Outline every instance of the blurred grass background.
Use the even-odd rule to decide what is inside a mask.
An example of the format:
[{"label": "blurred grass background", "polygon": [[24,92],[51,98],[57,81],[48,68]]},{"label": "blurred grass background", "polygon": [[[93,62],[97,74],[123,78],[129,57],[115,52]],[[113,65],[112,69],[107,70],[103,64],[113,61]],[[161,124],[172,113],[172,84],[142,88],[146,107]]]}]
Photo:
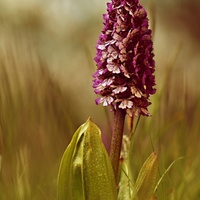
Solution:
[{"label": "blurred grass background", "polygon": [[[92,84],[92,74],[95,70],[95,64],[93,60],[96,42],[102,27],[102,16],[106,8],[106,0],[101,1],[93,0],[65,0],[46,0],[42,1],[36,0],[0,0],[0,200],[45,200],[56,199],[56,179],[60,159],[75,130],[90,116],[97,125],[101,128],[106,146],[110,144],[110,130],[112,115],[109,111],[107,116],[103,107],[95,105],[94,100],[97,96],[93,93]],[[184,159],[177,162],[169,172],[165,178],[157,193],[158,199],[175,200],[200,200],[200,141],[199,137],[200,129],[200,80],[199,76],[200,72],[199,64],[200,60],[200,28],[198,20],[200,16],[200,4],[198,0],[150,0],[143,0],[142,3],[149,12],[150,23],[154,30],[154,44],[156,64],[156,74],[157,92],[152,99],[150,110],[152,117],[148,118],[141,118],[135,137],[135,141],[132,164],[136,175],[147,156],[152,152],[151,137],[153,145],[159,156],[160,173],[162,174],[172,162],[183,155]]]}]

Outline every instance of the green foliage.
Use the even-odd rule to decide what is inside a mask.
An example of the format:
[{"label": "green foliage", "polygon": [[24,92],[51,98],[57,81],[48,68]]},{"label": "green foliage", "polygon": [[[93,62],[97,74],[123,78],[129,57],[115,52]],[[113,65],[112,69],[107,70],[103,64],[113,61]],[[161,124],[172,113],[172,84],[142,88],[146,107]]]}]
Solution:
[{"label": "green foliage", "polygon": [[99,128],[89,119],[88,119],[86,123],[81,126],[75,133],[71,141],[64,154],[61,162],[60,167],[58,178],[58,200],[117,200],[117,192],[112,167],[109,158],[102,142]]},{"label": "green foliage", "polygon": [[146,160],[141,168],[137,178],[135,182],[133,179],[135,179],[131,177],[131,173],[130,168],[127,163],[128,163],[127,160],[124,160],[121,165],[120,182],[120,186],[118,195],[118,199],[121,200],[149,200],[154,197],[154,189],[157,183],[158,169],[158,164],[157,155],[153,152]]},{"label": "green foliage", "polygon": [[126,160],[123,160],[120,166],[120,179],[118,195],[118,200],[131,200],[132,195],[133,191],[133,184],[131,180],[130,179],[130,173]]},{"label": "green foliage", "polygon": [[158,173],[158,162],[156,153],[155,152],[151,154],[147,159],[140,170],[139,174],[136,181],[133,192],[132,200],[134,200],[136,196],[138,200],[148,200],[152,198],[153,198],[154,190],[154,189],[156,185]]},{"label": "green foliage", "polygon": [[181,159],[183,159],[183,157],[181,157],[177,159],[172,162],[169,166],[164,172],[161,176],[154,189],[154,194],[156,192],[161,182],[164,178],[165,176],[176,162]]}]

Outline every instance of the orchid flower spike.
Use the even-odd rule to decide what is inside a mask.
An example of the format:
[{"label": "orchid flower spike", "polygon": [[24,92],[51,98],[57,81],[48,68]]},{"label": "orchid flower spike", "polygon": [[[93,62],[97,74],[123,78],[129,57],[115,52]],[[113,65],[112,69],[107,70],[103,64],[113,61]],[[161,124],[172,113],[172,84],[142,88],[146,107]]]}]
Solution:
[{"label": "orchid flower spike", "polygon": [[148,116],[149,114],[147,107],[151,104],[149,100],[150,95],[154,94],[156,90],[154,87],[155,85],[155,77],[153,74],[155,70],[155,64],[153,50],[152,33],[148,26],[148,22],[147,13],[138,0],[113,0],[109,3],[107,3],[107,14],[103,14],[104,22],[104,26],[97,43],[96,50],[96,55],[95,59],[97,67],[97,71],[93,75],[94,78],[93,83],[94,92],[102,96],[96,100],[97,105],[101,103],[105,106],[111,105],[114,111],[117,107],[125,110],[130,117],[141,114]]}]

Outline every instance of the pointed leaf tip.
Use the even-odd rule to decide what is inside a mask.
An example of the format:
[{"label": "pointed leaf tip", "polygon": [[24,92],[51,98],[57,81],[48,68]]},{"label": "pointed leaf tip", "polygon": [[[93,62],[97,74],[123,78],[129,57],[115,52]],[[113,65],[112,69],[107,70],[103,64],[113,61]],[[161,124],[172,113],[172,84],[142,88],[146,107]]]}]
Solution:
[{"label": "pointed leaf tip", "polygon": [[153,152],[147,159],[143,165],[139,173],[138,177],[136,181],[135,190],[133,196],[133,200],[137,196],[139,200],[148,200],[153,197],[154,193],[154,189],[156,185],[156,183],[158,172],[158,161],[156,152]]},{"label": "pointed leaf tip", "polygon": [[91,118],[87,118],[89,119],[83,125],[78,128],[73,137],[65,152],[61,161],[58,178],[58,200],[72,200],[76,199],[81,200],[117,200],[117,191],[115,186],[115,182],[112,167],[108,155],[103,144],[101,140],[101,132],[97,125],[91,121]]}]

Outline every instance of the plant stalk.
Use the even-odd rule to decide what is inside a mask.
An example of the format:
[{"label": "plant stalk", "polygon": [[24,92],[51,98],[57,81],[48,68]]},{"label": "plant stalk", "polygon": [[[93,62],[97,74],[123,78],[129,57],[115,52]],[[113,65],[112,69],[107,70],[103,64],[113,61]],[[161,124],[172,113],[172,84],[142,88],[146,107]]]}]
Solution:
[{"label": "plant stalk", "polygon": [[110,156],[111,162],[113,169],[115,177],[116,184],[118,184],[118,173],[120,158],[121,149],[123,136],[124,123],[125,119],[126,111],[122,109],[118,108],[117,108],[115,112],[114,119],[114,125],[113,130],[111,143]]}]

